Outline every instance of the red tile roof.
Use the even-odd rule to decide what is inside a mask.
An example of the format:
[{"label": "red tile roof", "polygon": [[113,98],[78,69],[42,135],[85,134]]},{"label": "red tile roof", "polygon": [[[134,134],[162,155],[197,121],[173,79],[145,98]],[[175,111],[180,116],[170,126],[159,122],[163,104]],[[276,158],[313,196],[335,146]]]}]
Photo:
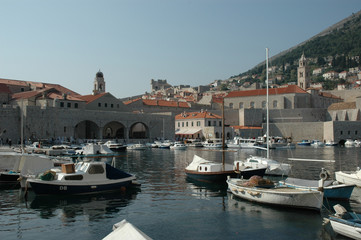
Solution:
[{"label": "red tile roof", "polygon": [[[296,85],[288,85],[287,87],[277,88],[273,88],[269,89],[269,95],[285,94],[292,93],[297,93],[308,94],[307,92]],[[239,97],[258,96],[266,95],[266,93],[267,89],[257,89],[255,90],[237,91],[233,91],[229,93],[228,94],[225,98]]]},{"label": "red tile roof", "polygon": [[87,104],[88,104],[94,101],[107,94],[109,93],[106,92],[104,93],[93,95],[85,95],[78,97],[81,99],[87,102]]},{"label": "red tile roof", "polygon": [[136,102],[142,99],[140,96],[139,98],[137,98],[129,100],[123,102],[125,106],[126,105],[131,104],[131,103]]},{"label": "red tile roof", "polygon": [[[45,89],[41,89],[32,91],[28,91],[16,93],[12,95],[12,99],[16,100],[17,99],[28,99],[33,97],[37,97],[36,98],[41,96],[45,93],[46,96],[51,99],[63,99],[63,93],[62,93],[57,90],[53,88],[43,88]],[[83,101],[83,100],[75,96],[69,95],[67,95],[66,98],[67,100],[72,101]]]},{"label": "red tile roof", "polygon": [[210,112],[204,111],[200,111],[202,112],[196,112],[182,113],[175,116],[176,121],[177,120],[190,119],[210,119],[208,118],[215,119],[221,119],[222,117],[216,114]]},{"label": "red tile roof", "polygon": [[186,108],[190,108],[189,104],[185,102],[172,101],[162,100],[157,100],[143,99],[143,103],[144,105],[153,106],[170,107],[177,107]]}]

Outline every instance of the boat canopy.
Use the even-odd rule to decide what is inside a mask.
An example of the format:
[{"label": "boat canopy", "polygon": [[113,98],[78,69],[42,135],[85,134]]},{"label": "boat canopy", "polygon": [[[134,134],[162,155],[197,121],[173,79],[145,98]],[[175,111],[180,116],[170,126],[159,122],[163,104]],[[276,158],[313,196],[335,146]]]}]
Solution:
[{"label": "boat canopy", "polygon": [[209,163],[212,161],[209,161],[200,157],[201,156],[195,155],[194,154],[193,160],[186,168],[186,170],[196,171],[199,165],[203,163]]}]

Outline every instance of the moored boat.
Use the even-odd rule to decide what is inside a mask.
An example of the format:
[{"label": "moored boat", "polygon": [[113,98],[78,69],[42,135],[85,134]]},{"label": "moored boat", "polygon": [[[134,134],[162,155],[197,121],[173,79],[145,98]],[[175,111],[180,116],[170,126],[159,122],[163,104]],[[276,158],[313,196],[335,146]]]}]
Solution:
[{"label": "moored boat", "polygon": [[148,148],[145,144],[139,143],[135,143],[137,144],[128,144],[127,146],[127,150],[146,150]]},{"label": "moored boat", "polygon": [[310,146],[311,145],[311,141],[309,140],[302,140],[301,142],[297,142],[297,145],[304,146]]},{"label": "moored boat", "polygon": [[124,144],[118,142],[114,140],[110,140],[104,143],[104,145],[106,145],[110,150],[115,152],[122,151],[126,150],[126,145],[122,145]]},{"label": "moored boat", "polygon": [[356,185],[357,187],[361,187],[361,171],[359,168],[355,171],[337,171],[335,172],[335,176],[336,180],[342,183],[347,184]]},{"label": "moored boat", "polygon": [[106,163],[102,162],[80,162],[75,165],[73,164],[63,164],[61,171],[58,169],[52,169],[46,172],[38,178],[28,179],[27,182],[30,183],[31,187],[36,194],[53,194],[58,195],[81,194],[85,194],[96,193],[106,191],[112,191],[121,190],[130,186],[136,180],[135,176],[117,169]]},{"label": "moored boat", "polygon": [[251,156],[247,158],[245,162],[246,166],[253,167],[257,166],[261,164],[267,166],[266,175],[284,176],[288,175],[291,169],[291,165],[286,163],[282,163],[278,162],[278,161],[263,157],[257,156],[252,156],[251,154]]},{"label": "moored boat", "polygon": [[187,149],[187,147],[184,143],[180,142],[175,142],[174,144],[170,146],[170,149],[177,150],[183,150]]},{"label": "moored boat", "polygon": [[351,212],[347,212],[346,209],[339,204],[338,204],[334,206],[334,209],[336,213],[333,215],[329,216],[329,220],[333,230],[338,234],[354,239],[361,239],[361,214],[359,214]]},{"label": "moored boat", "polygon": [[323,203],[323,192],[319,191],[293,188],[280,186],[268,180],[263,179],[257,176],[253,176],[249,180],[233,178],[228,178],[227,182],[229,190],[236,196],[243,199],[260,203],[265,204],[286,207],[307,209],[320,211]]}]

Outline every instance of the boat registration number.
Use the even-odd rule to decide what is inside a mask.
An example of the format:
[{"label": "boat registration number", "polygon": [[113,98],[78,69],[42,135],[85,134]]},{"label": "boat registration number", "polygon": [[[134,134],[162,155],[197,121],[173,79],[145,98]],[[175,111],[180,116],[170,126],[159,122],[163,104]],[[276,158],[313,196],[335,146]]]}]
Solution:
[{"label": "boat registration number", "polygon": [[59,186],[59,190],[64,191],[68,190],[67,189],[67,186]]}]

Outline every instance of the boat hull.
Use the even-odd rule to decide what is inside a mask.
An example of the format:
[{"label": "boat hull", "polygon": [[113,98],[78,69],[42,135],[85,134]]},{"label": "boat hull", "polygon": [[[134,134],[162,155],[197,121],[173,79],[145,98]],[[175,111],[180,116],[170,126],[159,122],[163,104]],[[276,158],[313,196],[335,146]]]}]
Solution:
[{"label": "boat hull", "polygon": [[231,171],[211,172],[202,172],[187,170],[185,170],[187,177],[198,181],[210,183],[214,182],[217,183],[226,182],[227,176],[235,177],[238,175],[233,170]]},{"label": "boat hull", "polygon": [[356,185],[357,187],[361,187],[361,179],[357,177],[356,173],[349,173],[338,171],[339,172],[335,172],[335,176],[336,180],[342,183],[347,184]]},{"label": "boat hull", "polygon": [[18,183],[18,180],[20,176],[20,173],[12,172],[0,172],[0,183],[5,183],[3,184],[12,183]]},{"label": "boat hull", "polygon": [[355,239],[361,239],[361,223],[353,223],[349,221],[341,219],[334,217],[330,217],[330,222],[332,227],[334,231],[335,232],[341,235],[349,237]]},{"label": "boat hull", "polygon": [[129,186],[133,183],[131,179],[127,180],[115,181],[111,183],[103,183],[97,182],[86,184],[68,184],[63,182],[55,181],[39,181],[38,179],[29,180],[32,190],[37,194],[46,195],[44,194],[64,195],[87,194],[97,193],[101,192],[121,190],[125,187]]},{"label": "boat hull", "polygon": [[[227,182],[229,190],[236,196],[243,199],[260,203],[265,204],[286,207],[307,209],[320,211],[323,201],[323,193],[318,191],[301,190],[289,188],[267,188],[247,187],[241,186],[241,183],[245,183],[245,181],[232,179],[228,179]],[[237,181],[241,181],[238,184]]]}]

